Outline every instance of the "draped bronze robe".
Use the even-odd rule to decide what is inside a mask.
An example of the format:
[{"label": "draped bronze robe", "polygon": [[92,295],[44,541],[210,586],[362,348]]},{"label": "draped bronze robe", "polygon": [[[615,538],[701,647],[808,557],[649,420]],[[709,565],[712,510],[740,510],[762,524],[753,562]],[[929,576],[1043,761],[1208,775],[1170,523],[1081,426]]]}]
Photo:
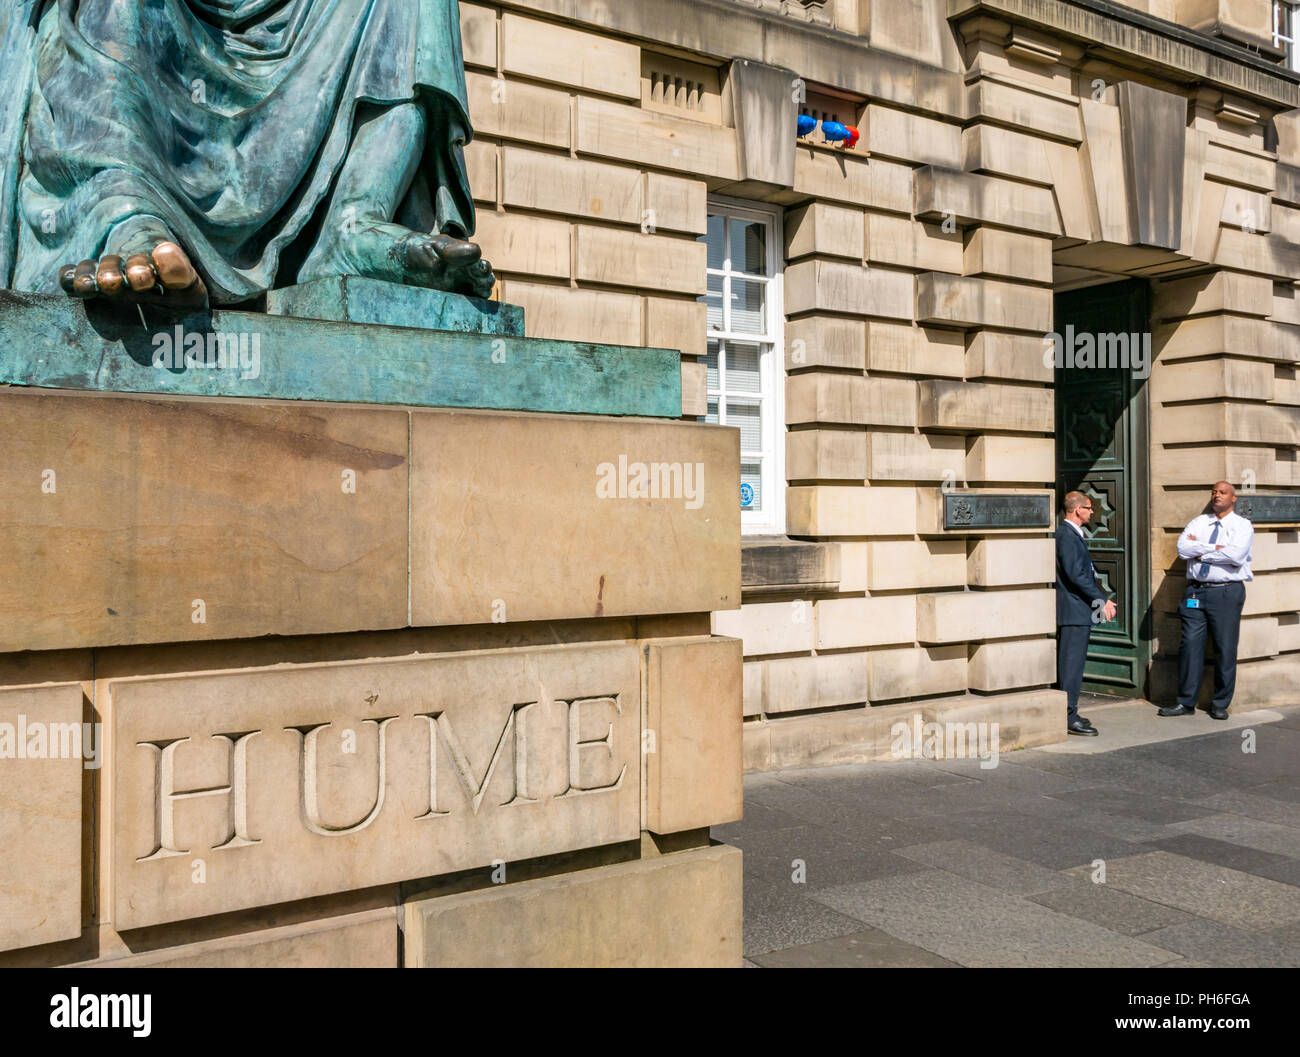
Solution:
[{"label": "draped bronze robe", "polygon": [[0,287],[56,293],[58,266],[100,256],[114,227],[133,216],[157,216],[189,251],[216,303],[234,303],[296,280],[293,272],[312,247],[332,184],[351,149],[358,106],[415,102],[426,109],[428,132],[421,169],[396,219],[418,231],[468,236],[475,217],[461,148],[471,138],[456,0],[6,0],[0,15]]}]

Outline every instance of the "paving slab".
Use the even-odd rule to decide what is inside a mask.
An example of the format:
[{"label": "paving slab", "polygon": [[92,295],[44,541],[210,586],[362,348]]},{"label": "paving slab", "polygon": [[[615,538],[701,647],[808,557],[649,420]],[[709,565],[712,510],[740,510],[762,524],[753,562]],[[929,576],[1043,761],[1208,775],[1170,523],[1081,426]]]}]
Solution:
[{"label": "paving slab", "polygon": [[1198,919],[1147,933],[1143,938],[1149,943],[1219,967],[1300,967],[1300,947],[1282,942],[1260,933],[1236,928],[1219,922]]},{"label": "paving slab", "polygon": [[1124,935],[1137,936],[1160,928],[1194,919],[1189,914],[1115,889],[1105,884],[1095,883],[1088,877],[1071,876],[1065,884],[1048,891],[1028,896],[1031,901],[1065,914],[1083,919]]},{"label": "paving slab", "polygon": [[1284,856],[1224,840],[1188,833],[1180,834],[1147,842],[1153,850],[1160,850],[1245,872],[1261,875],[1261,871],[1293,860]]},{"label": "paving slab", "polygon": [[1039,747],[1036,752],[1070,755],[1093,755],[1130,747],[1185,738],[1197,734],[1215,733],[1279,721],[1283,718],[1282,713],[1271,710],[1260,710],[1244,713],[1230,713],[1226,721],[1213,720],[1204,711],[1188,717],[1158,717],[1158,705],[1145,701],[1129,701],[1100,704],[1090,704],[1081,700],[1079,714],[1091,720],[1100,733],[1097,737],[1071,737],[1061,742]]},{"label": "paving slab", "polygon": [[1215,813],[1223,812],[1246,816],[1263,821],[1300,828],[1300,807],[1285,799],[1236,790],[1229,790],[1198,800],[1197,804],[1214,809]]},{"label": "paving slab", "polygon": [[1027,860],[1052,870],[1060,870],[1089,863],[1096,859],[1128,856],[1144,851],[1142,844],[1116,836],[1102,821],[1084,821],[1072,813],[1051,817],[1019,811],[1000,810],[969,812],[948,820],[948,836],[957,835],[984,845],[995,851]]},{"label": "paving slab", "polygon": [[[1265,930],[1300,921],[1300,888],[1162,850],[1107,861],[1107,885],[1230,926],[1251,930]],[[1069,871],[1076,876],[1087,876],[1087,867]]]},{"label": "paving slab", "polygon": [[1029,861],[999,853],[967,840],[952,840],[908,847],[896,852],[897,856],[947,871],[1002,891],[1018,895],[1049,891],[1071,882],[1067,876]]},{"label": "paving slab", "polygon": [[1090,807],[1111,815],[1127,817],[1158,823],[1176,823],[1215,814],[1215,808],[1196,805],[1182,800],[1112,787],[1098,787],[1072,791],[1065,799],[1072,805]]},{"label": "paving slab", "polygon": [[769,953],[755,958],[760,966],[775,968],[904,968],[959,967],[956,963],[898,939],[880,929],[868,928],[863,931]]},{"label": "paving slab", "polygon": [[855,840],[848,840],[834,830],[814,825],[804,825],[787,829],[746,832],[731,836],[730,841],[744,851],[747,875],[780,884],[797,884],[809,891],[856,881],[919,871],[923,868],[917,863],[894,854],[890,848]]},{"label": "paving slab", "polygon": [[[1296,761],[1300,759],[1300,730],[1268,725],[1255,729],[1254,752],[1242,752],[1245,743],[1239,733],[1215,732],[1166,744],[1150,744],[1131,748],[1123,753],[1126,760],[1156,764],[1182,773],[1184,784],[1194,777],[1200,782],[1213,781],[1219,788],[1210,792],[1249,787],[1276,780],[1294,781],[1296,777]],[[1199,795],[1184,787],[1174,787],[1165,792],[1169,795],[1193,798]]]},{"label": "paving slab", "polygon": [[1147,967],[1169,962],[1174,956],[1168,951],[941,870],[934,870],[919,874],[857,883],[816,893],[813,898],[840,913],[887,931],[900,939],[968,967],[1128,966]]},{"label": "paving slab", "polygon": [[1176,823],[1169,826],[1171,831],[1197,834],[1280,855],[1290,859],[1300,859],[1300,829],[1245,817],[1241,815],[1224,813]]},{"label": "paving slab", "polygon": [[839,913],[805,895],[798,886],[747,878],[744,887],[743,910],[743,951],[751,959],[766,952],[860,931],[863,925],[854,918]]},{"label": "paving slab", "polygon": [[1051,754],[1035,749],[1026,754],[1025,765],[1060,775],[1088,780],[1089,787],[1118,787],[1132,791],[1184,800],[1192,800],[1222,792],[1226,786],[1223,781],[1188,773],[1160,762],[1164,757],[1159,755],[1155,760],[1133,756],[1141,749],[1130,749],[1094,756]]}]

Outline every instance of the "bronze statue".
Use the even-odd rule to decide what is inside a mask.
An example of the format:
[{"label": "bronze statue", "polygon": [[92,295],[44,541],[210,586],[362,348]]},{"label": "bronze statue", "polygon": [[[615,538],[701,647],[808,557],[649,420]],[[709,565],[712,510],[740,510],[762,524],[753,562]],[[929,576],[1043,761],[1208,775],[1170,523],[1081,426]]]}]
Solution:
[{"label": "bronze statue", "polygon": [[471,137],[456,0],[4,0],[0,33],[0,287],[165,305],[184,311],[254,300],[269,289],[345,273],[487,297],[493,286],[492,270],[471,241],[475,217],[462,150]]}]

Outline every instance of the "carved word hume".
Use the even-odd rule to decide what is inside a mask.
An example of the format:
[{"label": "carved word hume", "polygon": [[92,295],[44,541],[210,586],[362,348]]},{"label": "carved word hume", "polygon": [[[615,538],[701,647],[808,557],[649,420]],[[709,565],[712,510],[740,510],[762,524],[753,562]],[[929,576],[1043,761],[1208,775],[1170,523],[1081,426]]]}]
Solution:
[{"label": "carved word hume", "polygon": [[634,645],[524,649],[221,674],[123,680],[111,684],[114,726],[111,754],[114,925],[122,929],[438,874],[636,838],[640,827],[640,668]]}]

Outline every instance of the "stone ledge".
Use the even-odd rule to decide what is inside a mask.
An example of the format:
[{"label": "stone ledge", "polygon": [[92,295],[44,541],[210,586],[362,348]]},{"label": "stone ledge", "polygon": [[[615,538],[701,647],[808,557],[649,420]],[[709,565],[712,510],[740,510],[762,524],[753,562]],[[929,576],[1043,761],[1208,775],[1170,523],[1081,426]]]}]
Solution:
[{"label": "stone ledge", "polygon": [[1064,692],[1044,688],[986,696],[970,694],[745,723],[743,731],[746,773],[896,760],[892,727],[899,722],[913,724],[919,715],[921,723],[999,723],[998,752],[1004,753],[1066,740]]},{"label": "stone ledge", "polygon": [[741,549],[741,581],[743,596],[793,592],[834,591],[838,589],[841,578],[840,546],[836,543],[798,541],[784,537],[744,539]]},{"label": "stone ledge", "polygon": [[949,18],[953,23],[981,12],[1091,45],[1093,50],[1139,60],[1147,70],[1172,73],[1179,82],[1200,78],[1287,111],[1300,105],[1300,85],[1296,76],[1249,51],[1109,0],[950,0]]}]

